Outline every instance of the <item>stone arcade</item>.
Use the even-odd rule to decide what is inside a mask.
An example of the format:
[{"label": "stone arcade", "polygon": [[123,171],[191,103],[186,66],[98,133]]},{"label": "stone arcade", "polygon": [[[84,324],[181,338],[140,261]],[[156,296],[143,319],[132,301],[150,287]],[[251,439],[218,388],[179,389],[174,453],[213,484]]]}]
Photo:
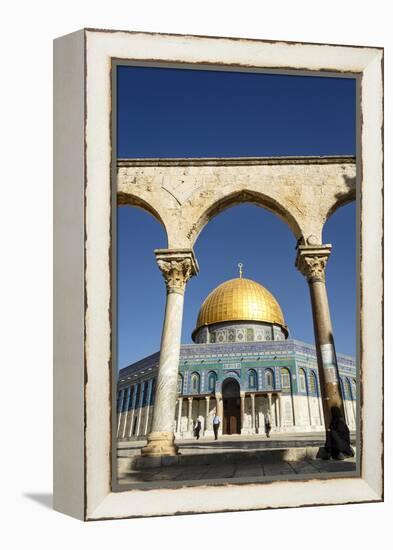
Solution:
[{"label": "stone arcade", "polygon": [[[329,424],[333,405],[342,410],[350,427],[354,418],[355,365],[352,359],[336,356],[325,281],[325,269],[332,247],[322,242],[323,226],[330,215],[342,205],[355,199],[356,165],[354,157],[278,157],[273,158],[167,159],[124,159],[118,161],[118,202],[145,208],[161,222],[167,232],[168,248],[156,251],[157,262],[166,282],[167,298],[160,352],[121,371],[119,381],[119,437],[147,435],[147,445],[141,450],[144,456],[168,456],[176,454],[175,433],[188,435],[197,410],[205,419],[204,432],[209,435],[211,414],[214,406],[224,419],[222,427],[227,432],[259,433],[266,410],[270,412],[275,429],[322,429]],[[196,327],[193,346],[181,346],[180,342],[184,297],[187,281],[200,270],[192,247],[204,225],[223,209],[242,202],[252,202],[270,210],[288,224],[297,241],[296,265],[309,284],[316,348],[287,338],[288,333],[277,301],[264,299],[265,306],[275,304],[275,314],[269,317],[224,319]],[[229,281],[223,285],[257,285],[267,297],[270,293],[255,282],[244,279],[240,284]]]}]

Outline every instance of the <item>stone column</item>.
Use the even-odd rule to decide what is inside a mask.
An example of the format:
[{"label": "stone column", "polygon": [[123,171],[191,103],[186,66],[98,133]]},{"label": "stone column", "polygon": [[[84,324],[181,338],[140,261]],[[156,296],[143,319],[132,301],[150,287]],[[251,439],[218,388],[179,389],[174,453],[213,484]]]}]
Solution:
[{"label": "stone column", "polygon": [[312,424],[312,416],[311,412],[310,397],[308,389],[309,386],[307,386],[307,393],[306,397],[307,401],[308,411],[309,425],[311,428]]},{"label": "stone column", "polygon": [[120,431],[121,433],[121,438],[125,438],[126,434],[127,421],[129,416],[130,401],[131,393],[131,386],[128,386],[126,390],[126,395],[125,406],[123,406],[124,411],[123,414],[122,422],[121,426],[122,426]]},{"label": "stone column", "polygon": [[254,434],[255,432],[255,394],[253,393],[250,394],[251,398],[251,408],[252,414],[251,427]]},{"label": "stone column", "polygon": [[137,417],[137,422],[136,431],[135,435],[139,437],[141,421],[142,413],[142,405],[144,396],[144,392],[146,391],[145,381],[144,381],[140,383],[140,390],[139,401],[137,404],[137,410],[138,408]]},{"label": "stone column", "polygon": [[184,398],[180,397],[178,399],[178,411],[177,424],[177,428],[176,430],[180,435],[181,427],[182,409],[183,399]]},{"label": "stone column", "polygon": [[268,411],[270,419],[270,422],[272,426],[272,396],[271,392],[268,392],[267,396],[268,398]]},{"label": "stone column", "polygon": [[217,416],[219,416],[221,420],[218,433],[221,434],[223,433],[224,413],[222,396],[221,392],[217,392],[215,393],[216,403],[216,412]]},{"label": "stone column", "polygon": [[282,429],[282,410],[281,393],[277,394],[278,412],[278,422],[280,430]]},{"label": "stone column", "polygon": [[274,400],[274,410],[275,426],[276,430],[278,427],[278,407],[277,403],[278,401],[278,397],[276,393]]},{"label": "stone column", "polygon": [[117,437],[119,437],[120,433],[120,427],[122,415],[123,406],[125,393],[125,389],[120,390],[120,392],[121,396],[119,400],[118,413],[118,418],[117,433]]},{"label": "stone column", "polygon": [[209,412],[210,400],[210,396],[205,396],[206,401],[206,405],[205,422],[204,431],[206,435],[206,431],[207,432],[209,428],[208,426]]},{"label": "stone column", "polygon": [[307,279],[309,286],[313,316],[316,350],[324,419],[326,430],[330,423],[332,407],[339,407],[345,419],[338,373],[338,369],[328,300],[325,282],[325,268],[331,252],[331,244],[311,246],[299,245],[296,261],[296,266]]},{"label": "stone column", "polygon": [[130,419],[128,433],[128,437],[130,437],[132,436],[132,432],[134,420],[135,411],[136,405],[137,385],[137,384],[134,385],[133,396],[131,406],[131,417]]},{"label": "stone column", "polygon": [[245,432],[245,393],[244,391],[240,391],[240,416],[241,430],[241,434],[244,434]]},{"label": "stone column", "polygon": [[193,397],[188,397],[188,417],[187,428],[188,432],[192,433],[193,429],[192,418],[192,411]]},{"label": "stone column", "polygon": [[170,250],[155,250],[158,265],[162,272],[166,283],[167,297],[163,329],[160,350],[160,360],[158,370],[156,391],[152,425],[147,444],[140,452],[145,456],[172,456],[178,454],[178,449],[174,442],[174,423],[176,406],[178,369],[179,365],[184,294],[187,281],[198,272],[198,265],[191,249],[184,249]]}]

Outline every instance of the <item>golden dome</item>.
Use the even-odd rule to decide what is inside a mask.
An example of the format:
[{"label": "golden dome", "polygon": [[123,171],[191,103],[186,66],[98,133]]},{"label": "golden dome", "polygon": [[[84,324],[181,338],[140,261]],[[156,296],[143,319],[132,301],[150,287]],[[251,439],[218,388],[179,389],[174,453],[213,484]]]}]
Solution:
[{"label": "golden dome", "polygon": [[286,328],[283,314],[279,304],[272,294],[268,290],[258,283],[249,279],[239,277],[225,282],[220,285],[209,294],[203,303],[199,312],[196,329],[206,325],[211,325],[217,323],[231,321],[253,321],[270,323],[279,325]]}]

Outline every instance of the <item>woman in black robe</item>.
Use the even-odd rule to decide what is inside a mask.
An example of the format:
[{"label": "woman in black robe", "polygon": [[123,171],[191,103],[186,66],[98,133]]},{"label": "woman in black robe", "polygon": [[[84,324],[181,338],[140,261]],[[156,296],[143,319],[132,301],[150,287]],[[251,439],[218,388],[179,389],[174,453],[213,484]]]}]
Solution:
[{"label": "woman in black robe", "polygon": [[327,437],[325,447],[325,449],[328,455],[335,459],[344,460],[345,458],[354,456],[354,452],[350,444],[350,432],[342,415],[341,410],[337,407],[332,407],[331,411],[332,417],[330,425],[327,431]]},{"label": "woman in black robe", "polygon": [[201,422],[198,417],[198,419],[195,421],[194,430],[194,435],[198,441],[200,435],[201,427]]}]

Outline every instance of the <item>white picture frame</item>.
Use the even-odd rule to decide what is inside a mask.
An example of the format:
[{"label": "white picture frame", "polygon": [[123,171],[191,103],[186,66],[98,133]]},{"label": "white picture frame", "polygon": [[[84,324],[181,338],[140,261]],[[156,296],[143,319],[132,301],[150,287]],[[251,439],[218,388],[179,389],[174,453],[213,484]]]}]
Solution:
[{"label": "white picture frame", "polygon": [[[278,42],[256,40],[84,29],[55,40],[54,52],[55,254],[54,407],[54,509],[83,520],[150,516],[380,501],[383,497],[383,97],[383,49],[370,47]],[[359,76],[361,123],[358,138],[358,208],[360,219],[359,303],[360,419],[361,470],[359,477],[270,482],[239,485],[186,487],[167,489],[112,491],[111,412],[112,395],[111,354],[113,333],[111,329],[111,215],[113,200],[111,181],[112,145],[111,106],[111,73],[113,60],[133,61],[137,63],[198,65],[207,64],[225,68],[289,71],[346,73]]]}]

